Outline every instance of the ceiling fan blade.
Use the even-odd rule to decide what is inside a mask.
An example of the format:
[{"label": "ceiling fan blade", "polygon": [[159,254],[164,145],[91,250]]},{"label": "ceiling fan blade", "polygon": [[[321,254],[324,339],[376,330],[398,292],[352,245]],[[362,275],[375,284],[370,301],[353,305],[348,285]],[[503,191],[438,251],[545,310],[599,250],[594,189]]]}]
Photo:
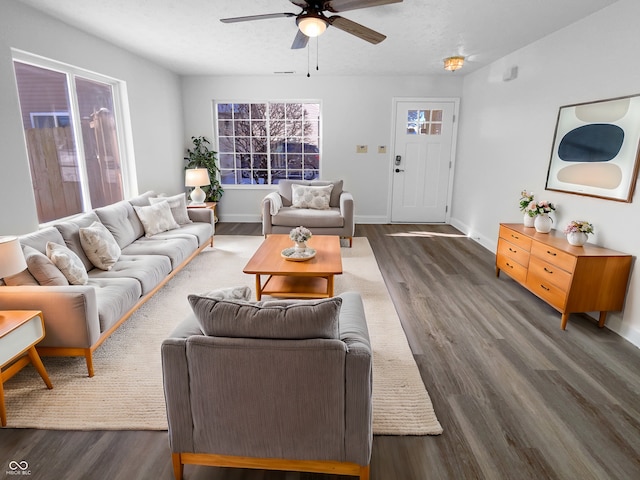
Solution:
[{"label": "ceiling fan blade", "polygon": [[329,0],[325,2],[324,10],[332,12],[341,12],[345,11],[372,7],[396,3],[400,3],[404,0]]},{"label": "ceiling fan blade", "polygon": [[298,15],[294,13],[290,13],[284,12],[286,13],[278,13],[258,15],[228,18],[220,19],[221,23],[233,23],[249,21],[267,19],[277,18],[284,17],[295,17]]},{"label": "ceiling fan blade", "polygon": [[377,44],[383,41],[386,37],[386,36],[369,28],[347,19],[339,16],[332,16],[327,19],[330,25],[348,33],[358,37],[373,44]]},{"label": "ceiling fan blade", "polygon": [[306,47],[309,39],[304,33],[298,29],[297,32],[296,36],[291,47],[291,49],[301,49]]},{"label": "ceiling fan blade", "polygon": [[290,0],[291,3],[303,9],[307,9],[310,6],[308,2],[304,0]]}]

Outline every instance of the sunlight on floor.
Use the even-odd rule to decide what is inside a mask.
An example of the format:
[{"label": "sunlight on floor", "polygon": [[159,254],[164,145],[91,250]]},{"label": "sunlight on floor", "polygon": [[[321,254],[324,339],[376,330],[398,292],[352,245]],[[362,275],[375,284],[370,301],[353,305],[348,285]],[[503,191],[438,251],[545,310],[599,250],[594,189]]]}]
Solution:
[{"label": "sunlight on floor", "polygon": [[389,234],[386,236],[407,237],[450,237],[463,238],[468,237],[463,234],[447,233],[436,232],[422,231],[413,231],[411,232],[404,232]]}]

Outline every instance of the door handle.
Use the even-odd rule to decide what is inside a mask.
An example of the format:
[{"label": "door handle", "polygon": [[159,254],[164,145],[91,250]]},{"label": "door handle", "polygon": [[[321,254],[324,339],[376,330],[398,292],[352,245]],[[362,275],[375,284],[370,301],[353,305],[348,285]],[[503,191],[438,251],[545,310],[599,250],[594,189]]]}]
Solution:
[{"label": "door handle", "polygon": [[396,173],[403,172],[404,172],[404,169],[402,169],[396,168],[395,171]]}]

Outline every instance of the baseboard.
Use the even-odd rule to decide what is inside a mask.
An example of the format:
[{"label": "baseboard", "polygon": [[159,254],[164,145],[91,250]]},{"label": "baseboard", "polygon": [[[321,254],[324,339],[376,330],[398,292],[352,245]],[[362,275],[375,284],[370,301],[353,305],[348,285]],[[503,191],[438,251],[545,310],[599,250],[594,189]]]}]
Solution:
[{"label": "baseboard", "polygon": [[224,215],[218,214],[219,222],[238,223],[261,223],[263,218],[258,214],[226,214]]},{"label": "baseboard", "polygon": [[360,223],[361,224],[389,224],[389,219],[385,216],[363,215],[355,215],[354,220],[356,224]]},{"label": "baseboard", "polygon": [[453,218],[451,218],[449,222],[450,225],[459,230],[465,234],[471,239],[475,241],[491,252],[495,252],[497,245],[497,239],[491,239],[485,236],[474,230],[469,226]]}]

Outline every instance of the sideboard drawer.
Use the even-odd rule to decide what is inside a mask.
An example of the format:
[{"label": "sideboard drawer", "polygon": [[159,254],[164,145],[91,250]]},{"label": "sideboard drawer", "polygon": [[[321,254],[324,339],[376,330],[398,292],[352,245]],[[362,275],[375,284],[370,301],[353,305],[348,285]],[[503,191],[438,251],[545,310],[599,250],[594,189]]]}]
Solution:
[{"label": "sideboard drawer", "polygon": [[527,274],[526,287],[532,292],[553,306],[560,311],[563,311],[566,304],[567,296],[567,291],[556,286],[542,278],[530,272]]},{"label": "sideboard drawer", "polygon": [[511,243],[516,245],[527,251],[531,251],[531,239],[501,224],[499,231],[499,237],[503,238]]},{"label": "sideboard drawer", "polygon": [[503,238],[499,238],[498,243],[498,255],[499,255],[513,259],[513,260],[526,268],[528,264],[529,260],[529,252],[523,248],[505,240]]},{"label": "sideboard drawer", "polygon": [[531,249],[531,255],[557,266],[568,272],[573,273],[576,262],[576,257],[551,246],[535,241],[533,241]]},{"label": "sideboard drawer", "polygon": [[512,278],[518,282],[522,284],[526,281],[527,272],[527,268],[507,256],[498,254],[496,262],[499,269],[506,273]]},{"label": "sideboard drawer", "polygon": [[556,265],[546,262],[539,258],[531,255],[529,266],[529,272],[530,272],[546,282],[549,282],[565,291],[568,291],[571,284],[572,274],[562,269]]}]

